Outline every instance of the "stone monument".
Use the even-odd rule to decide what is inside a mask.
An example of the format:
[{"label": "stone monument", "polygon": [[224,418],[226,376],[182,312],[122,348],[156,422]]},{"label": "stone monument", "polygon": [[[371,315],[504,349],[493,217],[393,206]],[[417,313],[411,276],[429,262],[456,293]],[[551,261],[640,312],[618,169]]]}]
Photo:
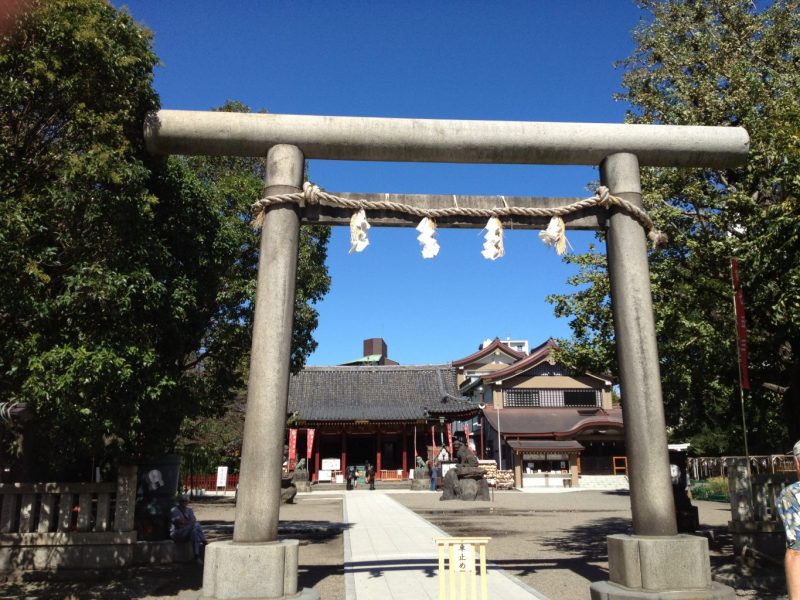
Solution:
[{"label": "stone monument", "polygon": [[699,527],[699,519],[698,508],[692,505],[687,488],[687,452],[669,449],[670,471],[672,482],[673,497],[675,505],[677,527],[679,533],[694,534]]},{"label": "stone monument", "polygon": [[415,462],[414,477],[411,483],[411,490],[430,490],[431,482],[429,470],[424,460],[421,456],[417,456]]},{"label": "stone monument", "polygon": [[284,445],[284,449],[283,458],[286,469],[281,472],[281,481],[280,500],[281,504],[287,504],[292,503],[297,493],[297,487],[294,482],[294,473],[289,471],[288,470],[288,445]]},{"label": "stone monument", "polygon": [[296,465],[293,473],[292,482],[295,486],[298,492],[311,492],[311,484],[309,480],[308,471],[306,465],[306,458],[301,458]]},{"label": "stone monument", "polygon": [[451,500],[455,499],[468,501],[485,500],[490,500],[488,483],[485,478],[485,470],[479,466],[478,459],[466,444],[457,439],[453,441],[454,454],[458,464],[449,470],[443,479],[443,493],[440,500]]}]

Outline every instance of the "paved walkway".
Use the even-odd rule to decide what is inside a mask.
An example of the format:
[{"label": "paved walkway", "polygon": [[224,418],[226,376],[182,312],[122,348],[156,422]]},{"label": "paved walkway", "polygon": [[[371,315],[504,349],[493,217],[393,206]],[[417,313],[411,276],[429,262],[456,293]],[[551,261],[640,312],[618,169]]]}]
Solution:
[{"label": "paved walkway", "polygon": [[[344,519],[349,525],[344,534],[344,563],[347,600],[400,599],[417,600],[424,599],[439,600],[438,557],[434,538],[449,536],[392,499],[390,494],[366,490],[355,490],[344,494]],[[489,564],[488,569],[488,598],[508,600],[547,600],[542,595]]]}]

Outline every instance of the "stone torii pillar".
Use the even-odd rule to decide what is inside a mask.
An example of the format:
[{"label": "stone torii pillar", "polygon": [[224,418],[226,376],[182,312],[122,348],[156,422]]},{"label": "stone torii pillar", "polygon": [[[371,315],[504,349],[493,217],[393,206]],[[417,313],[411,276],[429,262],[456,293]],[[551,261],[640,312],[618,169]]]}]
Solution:
[{"label": "stone torii pillar", "polygon": [[[378,161],[601,165],[601,179],[613,194],[640,206],[639,165],[725,168],[743,163],[750,141],[745,129],[716,127],[358,118],[161,110],[146,121],[145,135],[149,151],[160,154],[268,156],[267,193],[296,192],[301,183],[303,158]],[[711,582],[707,540],[695,536],[677,535],[669,472],[667,443],[645,239],[641,226],[625,213],[613,208],[608,217],[598,208],[564,218],[568,227],[590,229],[607,227],[609,271],[630,473],[634,534],[609,536],[609,581],[591,585],[593,600],[680,598],[735,598],[734,590]],[[263,228],[240,487],[233,542],[210,545],[204,575],[205,598],[269,598],[296,597],[296,545],[277,543],[278,501],[287,398],[297,236],[300,219],[327,224],[347,224],[348,217],[322,207],[270,206]],[[483,227],[469,217],[437,220],[439,227]],[[415,196],[415,203],[429,208],[451,202],[453,197]],[[413,225],[399,215],[376,215],[371,224]],[[459,196],[459,206],[492,207],[492,199]],[[538,199],[546,206],[564,205],[560,199]],[[532,220],[523,226],[545,227],[547,220]],[[532,204],[530,199],[508,199],[510,205]]]}]

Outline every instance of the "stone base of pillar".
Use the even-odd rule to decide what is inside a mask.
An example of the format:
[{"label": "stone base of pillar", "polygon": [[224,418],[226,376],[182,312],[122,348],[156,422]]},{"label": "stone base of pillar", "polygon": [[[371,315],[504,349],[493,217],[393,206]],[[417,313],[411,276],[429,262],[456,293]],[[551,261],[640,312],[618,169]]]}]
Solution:
[{"label": "stone base of pillar", "polygon": [[735,600],[736,596],[734,589],[714,581],[709,588],[700,590],[647,591],[630,589],[608,582],[594,582],[591,586],[591,600]]},{"label": "stone base of pillar", "polygon": [[312,487],[311,482],[307,481],[296,481],[294,482],[298,492],[312,492]]},{"label": "stone base of pillar", "polygon": [[285,600],[293,599],[312,600],[320,600],[318,592],[306,588],[297,590],[298,558],[299,540],[283,540],[274,542],[256,543],[235,543],[231,541],[215,542],[206,546],[203,579],[202,600],[249,600],[262,599]]},{"label": "stone base of pillar", "polygon": [[665,536],[633,536],[620,534],[608,536],[609,582],[597,582],[591,585],[591,600],[731,600],[735,599],[735,590],[711,580],[710,563],[707,538],[689,535]]}]

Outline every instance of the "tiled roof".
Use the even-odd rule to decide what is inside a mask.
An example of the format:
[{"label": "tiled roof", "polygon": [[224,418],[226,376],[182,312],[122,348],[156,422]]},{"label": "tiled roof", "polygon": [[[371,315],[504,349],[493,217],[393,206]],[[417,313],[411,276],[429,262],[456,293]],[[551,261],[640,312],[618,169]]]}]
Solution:
[{"label": "tiled roof", "polygon": [[368,355],[349,361],[342,363],[341,367],[342,366],[354,365],[364,363],[378,363],[383,356],[380,354],[371,354],[373,355]]},{"label": "tiled roof", "polygon": [[289,402],[289,412],[297,411],[300,421],[326,421],[371,420],[379,421],[416,420],[440,415],[467,416],[478,414],[477,406],[458,393],[455,369],[447,365],[403,366],[360,366],[308,367],[290,379]]},{"label": "tiled roof", "polygon": [[584,446],[578,442],[573,440],[508,440],[507,444],[514,450],[534,452],[535,451],[551,451],[578,452],[584,449]]},{"label": "tiled roof", "polygon": [[500,421],[500,430],[504,436],[517,435],[535,437],[563,437],[572,436],[589,427],[606,427],[618,432],[623,426],[622,409],[592,409],[558,408],[553,409],[543,408],[505,408],[499,411],[490,406],[486,406],[483,411],[486,418],[494,429],[498,429],[498,412]]},{"label": "tiled roof", "polygon": [[526,355],[511,348],[502,342],[496,337],[491,343],[474,353],[466,357],[456,360],[451,363],[455,366],[462,366],[484,357],[498,350],[513,358],[518,359],[524,358]]}]

